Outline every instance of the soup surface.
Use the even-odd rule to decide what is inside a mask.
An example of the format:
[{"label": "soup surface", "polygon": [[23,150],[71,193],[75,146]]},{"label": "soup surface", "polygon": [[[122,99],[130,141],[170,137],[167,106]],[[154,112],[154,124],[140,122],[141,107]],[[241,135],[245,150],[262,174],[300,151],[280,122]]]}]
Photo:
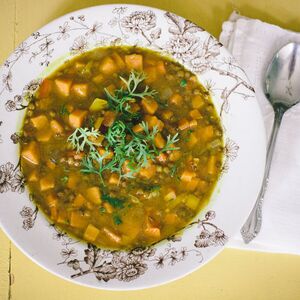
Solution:
[{"label": "soup surface", "polygon": [[197,80],[196,76],[177,63],[155,52],[135,47],[110,47],[96,49],[80,55],[65,63],[55,72],[43,80],[34,98],[28,106],[24,122],[21,146],[21,164],[28,188],[38,206],[53,223],[76,238],[110,249],[128,249],[150,245],[174,234],[188,224],[208,201],[221,171],[223,154],[223,135],[220,121],[207,91]]}]

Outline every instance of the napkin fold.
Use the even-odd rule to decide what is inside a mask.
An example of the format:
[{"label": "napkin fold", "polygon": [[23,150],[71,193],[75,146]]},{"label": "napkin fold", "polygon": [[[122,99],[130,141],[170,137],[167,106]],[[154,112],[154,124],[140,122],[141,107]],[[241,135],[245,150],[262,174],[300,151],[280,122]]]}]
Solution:
[{"label": "napkin fold", "polygon": [[[249,245],[244,244],[241,236],[238,232],[234,239],[229,242],[228,247],[271,252],[296,254],[300,254],[300,105],[298,104],[286,112],[280,129],[272,164],[269,183],[263,206],[263,222],[261,232]],[[292,32],[271,24],[265,23],[259,20],[250,19],[233,12],[228,21],[223,23],[220,40],[244,69],[256,91],[256,97],[264,118],[267,137],[270,136],[274,115],[273,110],[263,92],[263,85],[265,72],[268,65],[276,51],[289,42],[300,42],[300,33]]]}]

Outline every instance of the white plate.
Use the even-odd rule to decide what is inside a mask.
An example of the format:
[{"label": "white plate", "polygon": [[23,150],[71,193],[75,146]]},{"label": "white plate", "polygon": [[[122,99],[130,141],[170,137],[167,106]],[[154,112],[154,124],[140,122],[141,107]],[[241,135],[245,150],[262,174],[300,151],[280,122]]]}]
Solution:
[{"label": "white plate", "polygon": [[[263,123],[253,89],[243,71],[223,46],[207,32],[191,22],[171,13],[148,7],[133,5],[106,5],[93,7],[71,13],[55,20],[33,34],[17,48],[6,61],[0,70],[1,79],[0,86],[0,152],[0,222],[4,231],[25,254],[38,264],[57,275],[76,283],[102,289],[121,290],[138,289],[158,285],[181,277],[202,266],[221,251],[228,240],[238,231],[253,205],[259,190],[265,162],[265,137]],[[18,136],[27,101],[38,86],[38,80],[54,69],[65,59],[94,47],[114,44],[138,45],[167,53],[198,75],[199,79],[210,92],[224,127],[226,144],[224,170],[209,205],[196,217],[195,224],[186,229],[182,237],[163,242],[151,248],[134,250],[130,252],[114,252],[102,250],[77,242],[49,224],[35,206],[24,187],[24,181],[19,169]]]}]

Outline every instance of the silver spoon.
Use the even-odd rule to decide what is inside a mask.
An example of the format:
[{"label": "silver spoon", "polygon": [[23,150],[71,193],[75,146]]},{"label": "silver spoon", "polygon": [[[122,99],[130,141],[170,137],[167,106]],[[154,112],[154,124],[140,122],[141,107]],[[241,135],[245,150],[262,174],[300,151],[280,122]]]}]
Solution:
[{"label": "silver spoon", "polygon": [[256,202],[247,220],[241,229],[241,233],[245,243],[248,243],[255,238],[260,231],[262,222],[262,206],[269,179],[269,174],[277,136],[284,113],[294,105],[300,102],[300,44],[294,43],[289,43],[283,47],[276,53],[267,69],[264,90],[266,96],[274,109],[275,117],[271,135],[268,146],[264,176],[261,188]]}]

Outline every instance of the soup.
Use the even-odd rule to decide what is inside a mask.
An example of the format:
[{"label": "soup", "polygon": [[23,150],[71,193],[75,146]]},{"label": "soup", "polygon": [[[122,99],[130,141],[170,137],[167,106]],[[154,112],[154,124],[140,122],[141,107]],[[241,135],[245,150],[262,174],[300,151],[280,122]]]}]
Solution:
[{"label": "soup", "polygon": [[74,237],[104,248],[115,249],[129,249],[150,245],[173,235],[187,225],[208,202],[221,170],[223,154],[223,136],[221,124],[208,92],[198,81],[195,75],[176,62],[155,52],[137,47],[109,47],[94,49],[65,62],[59,69],[43,80],[33,100],[28,107],[24,121],[21,146],[21,164],[28,188],[35,202],[51,222]]}]

